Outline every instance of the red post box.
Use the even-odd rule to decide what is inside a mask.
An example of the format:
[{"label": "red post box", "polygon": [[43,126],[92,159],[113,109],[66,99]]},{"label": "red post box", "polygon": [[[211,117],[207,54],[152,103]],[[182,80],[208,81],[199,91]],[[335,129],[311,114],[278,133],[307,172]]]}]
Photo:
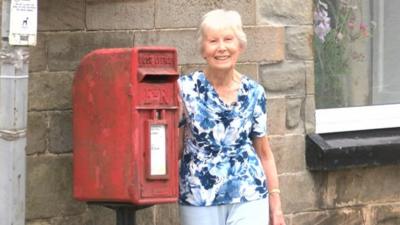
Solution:
[{"label": "red post box", "polygon": [[74,77],[73,88],[73,165],[74,197],[79,200],[93,202],[129,203],[136,205],[147,205],[159,203],[176,202],[178,194],[178,156],[177,152],[178,144],[178,87],[176,81],[178,77],[177,64],[177,54],[175,48],[161,47],[139,47],[126,49],[102,49],[93,51],[83,58]]}]

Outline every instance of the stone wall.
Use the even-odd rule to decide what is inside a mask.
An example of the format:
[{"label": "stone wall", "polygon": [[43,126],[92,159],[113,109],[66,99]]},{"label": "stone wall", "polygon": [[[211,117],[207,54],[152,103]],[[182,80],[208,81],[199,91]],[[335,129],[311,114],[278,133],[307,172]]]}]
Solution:
[{"label": "stone wall", "polygon": [[[27,225],[111,225],[116,224],[113,210],[76,201],[72,197],[72,182],[71,87],[75,68],[86,53],[97,48],[130,47],[137,45],[168,45],[178,48],[180,70],[184,73],[204,66],[195,44],[196,28],[202,14],[211,9],[220,7],[238,10],[242,15],[249,42],[248,48],[241,58],[237,69],[243,73],[249,74],[266,88],[268,100],[268,126],[278,168],[282,192],[283,205],[288,225],[307,225],[314,224],[379,225],[400,224],[400,166],[394,166],[357,169],[333,172],[308,172],[305,163],[305,134],[314,130],[314,82],[312,44],[312,0],[176,0],[171,1],[155,0],[39,0],[39,32],[38,45],[31,49],[29,93],[29,113],[27,159]],[[138,211],[137,225],[179,225],[177,204],[156,206]]]}]

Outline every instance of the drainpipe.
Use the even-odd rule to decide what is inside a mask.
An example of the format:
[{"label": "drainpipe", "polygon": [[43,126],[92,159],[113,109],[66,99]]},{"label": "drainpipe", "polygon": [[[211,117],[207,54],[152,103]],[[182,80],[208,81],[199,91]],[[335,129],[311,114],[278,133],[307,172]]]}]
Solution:
[{"label": "drainpipe", "polygon": [[0,225],[21,225],[25,224],[25,207],[26,155],[25,151],[26,145],[27,113],[28,87],[28,60],[29,52],[27,47],[13,46],[9,45],[10,15],[10,10],[11,0],[2,0],[2,13],[0,63]]}]

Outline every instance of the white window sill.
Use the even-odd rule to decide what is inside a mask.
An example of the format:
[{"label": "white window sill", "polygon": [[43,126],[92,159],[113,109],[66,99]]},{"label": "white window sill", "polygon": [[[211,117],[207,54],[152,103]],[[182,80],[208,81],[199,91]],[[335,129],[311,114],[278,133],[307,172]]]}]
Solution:
[{"label": "white window sill", "polygon": [[337,108],[325,109],[316,109],[316,133],[329,133],[340,132],[375,129],[390,128],[400,127],[400,104],[394,104],[390,105],[380,105],[356,107]]}]

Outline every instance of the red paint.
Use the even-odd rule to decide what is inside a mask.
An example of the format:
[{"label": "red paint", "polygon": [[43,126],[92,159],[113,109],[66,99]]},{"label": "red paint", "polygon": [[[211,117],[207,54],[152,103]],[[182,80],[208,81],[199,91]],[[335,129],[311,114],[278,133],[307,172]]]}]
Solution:
[{"label": "red paint", "polygon": [[[74,166],[74,198],[84,201],[97,202],[131,203],[137,205],[144,205],[171,202],[176,202],[178,194],[178,109],[178,89],[176,81],[178,77],[177,64],[177,54],[175,48],[161,47],[138,47],[126,49],[102,49],[93,51],[83,58],[74,77],[73,90],[73,118]],[[150,176],[150,124],[164,124],[166,128],[166,151],[167,171],[165,175]]]}]

